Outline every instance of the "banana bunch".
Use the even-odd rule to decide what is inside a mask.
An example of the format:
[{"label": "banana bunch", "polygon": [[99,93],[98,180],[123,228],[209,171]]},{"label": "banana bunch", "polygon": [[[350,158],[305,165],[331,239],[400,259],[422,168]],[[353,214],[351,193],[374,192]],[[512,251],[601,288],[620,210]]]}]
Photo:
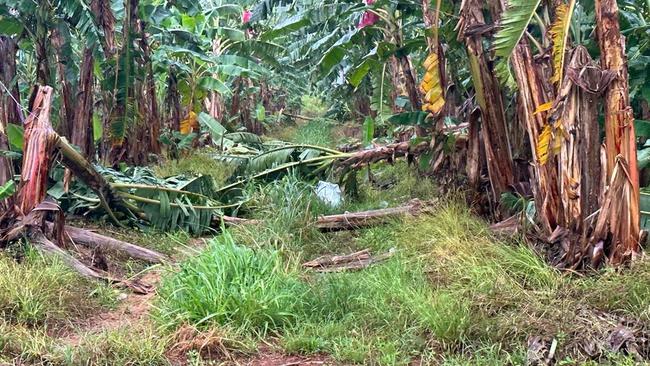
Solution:
[{"label": "banana bunch", "polygon": [[180,123],[180,133],[184,135],[186,135],[192,132],[193,131],[198,131],[199,129],[199,125],[196,113],[190,110],[187,117],[183,120]]},{"label": "banana bunch", "polygon": [[425,60],[423,65],[425,69],[425,73],[422,81],[419,86],[424,95],[425,93],[424,102],[422,108],[423,111],[428,111],[435,114],[441,111],[445,103],[441,82],[438,55],[434,51]]}]

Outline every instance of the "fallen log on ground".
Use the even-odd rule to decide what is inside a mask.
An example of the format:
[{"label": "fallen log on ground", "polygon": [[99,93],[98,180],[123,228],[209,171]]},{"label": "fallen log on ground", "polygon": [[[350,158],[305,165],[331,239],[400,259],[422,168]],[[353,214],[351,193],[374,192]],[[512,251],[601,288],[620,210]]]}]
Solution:
[{"label": "fallen log on ground", "polygon": [[[45,255],[56,257],[85,277],[104,280],[110,283],[118,283],[140,292],[148,290],[139,283],[117,279],[102,271],[90,267],[62,249],[65,245],[64,217],[57,203],[46,200],[48,175],[55,148],[62,153],[64,165],[96,191],[109,215],[119,224],[111,210],[111,206],[130,211],[120,198],[113,195],[112,189],[104,179],[83,156],[78,153],[51,128],[50,117],[53,89],[47,86],[37,87],[33,100],[30,113],[24,124],[23,153],[22,167],[17,195],[18,199],[14,209],[1,215],[0,244],[5,244],[25,236],[35,248]],[[47,216],[56,216],[50,233],[46,221]],[[159,258],[151,253],[146,253],[150,259]],[[119,246],[114,242],[110,242],[114,247]],[[134,248],[126,246],[132,253]],[[104,240],[103,245],[110,245]],[[101,238],[93,237],[95,241]],[[55,243],[50,238],[54,239]]]},{"label": "fallen log on ground", "polygon": [[307,267],[312,268],[329,266],[338,265],[344,263],[348,263],[354,261],[364,260],[370,258],[370,249],[364,249],[363,250],[349,254],[345,255],[330,255],[322,256],[310,261],[303,263],[303,267]]},{"label": "fallen log on ground", "polygon": [[[417,199],[413,199],[406,205],[397,207],[357,212],[319,216],[314,224],[320,231],[328,231],[351,230],[381,224],[393,219],[408,215],[415,216],[424,211],[431,203],[421,201]],[[246,219],[228,216],[216,217],[214,225],[218,226],[222,222],[226,225],[252,225],[261,224],[261,220]]]},{"label": "fallen log on ground", "polygon": [[283,111],[282,114],[285,116],[296,119],[301,119],[307,121],[312,121],[316,118],[305,116],[293,114],[286,112]]},{"label": "fallen log on ground", "polygon": [[395,253],[395,249],[391,248],[388,252],[380,254],[381,255],[372,256],[369,249],[365,249],[357,252],[345,255],[328,255],[319,257],[303,264],[304,267],[310,268],[317,272],[339,272],[351,270],[360,270],[385,260],[391,257]]},{"label": "fallen log on ground", "polygon": [[417,199],[414,199],[404,206],[382,209],[332,215],[321,216],[317,219],[316,226],[322,231],[351,230],[364,227],[371,226],[386,222],[388,220],[400,217],[406,215],[410,215],[414,216],[419,214],[425,206],[423,202]]},{"label": "fallen log on ground", "polygon": [[[136,245],[99,234],[83,229],[66,225],[64,231],[72,242],[93,249],[98,248],[122,254],[134,259],[142,260],[153,263],[162,263],[166,262],[170,259],[164,255],[153,250],[142,247]],[[50,231],[54,224],[47,222],[48,227]]]},{"label": "fallen log on ground", "polygon": [[26,229],[26,236],[31,244],[40,252],[47,256],[57,257],[67,265],[75,269],[78,273],[87,278],[107,280],[110,282],[120,282],[101,274],[97,271],[87,266],[77,259],[72,256],[48,239],[40,227],[31,226]]}]

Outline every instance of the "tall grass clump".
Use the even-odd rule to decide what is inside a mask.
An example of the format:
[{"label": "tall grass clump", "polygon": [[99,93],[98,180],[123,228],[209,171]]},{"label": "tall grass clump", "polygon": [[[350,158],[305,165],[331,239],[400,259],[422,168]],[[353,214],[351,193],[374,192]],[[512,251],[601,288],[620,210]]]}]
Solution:
[{"label": "tall grass clump", "polygon": [[318,118],[298,126],[292,139],[292,142],[299,144],[305,144],[322,146],[327,147],[335,147],[336,143],[332,134],[333,122],[326,119]]},{"label": "tall grass clump", "polygon": [[183,263],[178,272],[163,280],[159,290],[159,300],[157,307],[156,316],[160,322],[168,326],[187,324],[199,327],[223,326],[237,330],[250,335],[263,336],[271,331],[275,331],[295,322],[297,313],[301,308],[304,289],[295,272],[285,267],[278,252],[270,249],[261,249],[255,250],[235,244],[231,235],[227,231],[219,237],[215,238],[201,254]]},{"label": "tall grass clump", "polygon": [[224,162],[217,160],[206,150],[194,151],[188,155],[178,159],[173,159],[167,160],[153,167],[155,174],[160,177],[167,177],[179,175],[194,176],[211,176],[216,186],[224,185],[225,183],[235,170],[235,167]]},{"label": "tall grass clump", "polygon": [[19,263],[7,256],[0,255],[0,313],[5,320],[33,325],[59,321],[82,313],[93,305],[93,301],[88,296],[92,286],[58,260],[45,260],[36,253],[28,252],[26,257]]},{"label": "tall grass clump", "polygon": [[454,344],[461,342],[469,326],[471,318],[463,299],[452,294],[438,293],[431,288],[424,273],[424,263],[398,256],[384,263],[357,273],[335,273],[319,276],[311,283],[306,318],[288,331],[281,342],[287,351],[304,353],[323,352],[332,354],[337,360],[344,362],[364,362],[370,360],[378,364],[404,364],[427,348],[426,339],[432,335],[438,342]]},{"label": "tall grass clump", "polygon": [[319,234],[312,224],[322,205],[319,204],[312,185],[300,179],[297,173],[292,172],[279,179],[264,185],[258,184],[249,186],[249,199],[246,204],[245,209],[250,211],[252,217],[261,221],[260,225],[239,228],[235,230],[234,234],[238,241],[260,248],[268,247],[280,250],[283,253],[299,254],[303,251],[308,249],[310,239]]},{"label": "tall grass clump", "polygon": [[515,241],[499,240],[492,235],[484,222],[470,213],[464,204],[452,202],[439,208],[432,217],[425,217],[408,222],[397,235],[399,247],[418,253],[426,259],[431,280],[438,289],[463,300],[468,304],[473,315],[473,322],[468,334],[476,340],[488,340],[512,345],[521,344],[532,331],[550,335],[559,330],[563,298],[559,297],[565,281],[560,273],[541,259],[539,255],[525,245]]}]

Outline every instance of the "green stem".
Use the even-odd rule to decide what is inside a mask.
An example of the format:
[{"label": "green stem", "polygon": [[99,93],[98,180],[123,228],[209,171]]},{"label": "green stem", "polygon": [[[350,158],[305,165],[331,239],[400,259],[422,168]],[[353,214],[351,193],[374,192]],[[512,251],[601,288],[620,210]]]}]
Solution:
[{"label": "green stem", "polygon": [[[147,198],[142,197],[127,193],[123,192],[118,192],[118,194],[125,198],[131,199],[135,201],[140,202],[158,205],[161,205],[161,202],[158,200]],[[186,205],[189,207],[200,210],[216,210],[229,207],[233,207],[237,204],[230,204],[232,205],[214,206],[202,206]],[[182,207],[182,205],[170,202],[169,205],[172,207]]]},{"label": "green stem", "polygon": [[301,144],[295,145],[288,145],[279,147],[266,151],[253,157],[255,158],[269,154],[278,151],[290,149],[309,149],[321,151],[326,152],[332,154],[341,154],[340,151],[324,147],[315,145]]},{"label": "green stem", "polygon": [[236,187],[247,182],[264,176],[272,173],[280,171],[285,170],[292,167],[317,162],[331,160],[336,160],[350,157],[354,154],[350,153],[339,153],[335,155],[330,155],[317,157],[284,164],[280,166],[270,169],[268,169],[262,172],[238,181],[226,186],[219,188],[216,192],[222,192]]},{"label": "green stem", "polygon": [[114,189],[124,188],[141,189],[145,190],[160,191],[172,192],[186,195],[193,196],[205,199],[211,199],[204,195],[197,193],[186,191],[168,187],[162,186],[157,186],[141,184],[123,183],[112,183],[110,184]]}]

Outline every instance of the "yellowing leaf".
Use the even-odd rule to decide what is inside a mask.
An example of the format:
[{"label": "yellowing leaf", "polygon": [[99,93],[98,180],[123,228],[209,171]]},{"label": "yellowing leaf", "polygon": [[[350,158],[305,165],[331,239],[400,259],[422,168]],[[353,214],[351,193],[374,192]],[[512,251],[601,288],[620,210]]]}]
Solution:
[{"label": "yellowing leaf", "polygon": [[559,119],[552,125],[547,123],[538,137],[536,148],[536,153],[538,162],[540,165],[544,165],[552,155],[560,154],[563,139],[567,137],[563,125]]},{"label": "yellowing leaf", "polygon": [[430,54],[429,54],[423,63],[424,68],[427,70],[431,69],[432,67],[437,66],[438,62],[438,58],[436,53],[432,53]]},{"label": "yellowing leaf", "polygon": [[538,108],[534,111],[534,115],[550,110],[552,108],[553,102],[546,102],[548,103],[544,103],[537,107]]},{"label": "yellowing leaf", "polygon": [[538,138],[536,149],[537,160],[540,165],[544,165],[548,161],[549,155],[549,146],[551,138],[552,130],[552,126],[548,124],[544,126],[544,127]]},{"label": "yellowing leaf", "polygon": [[569,4],[562,4],[557,7],[556,12],[556,18],[550,29],[550,33],[553,45],[552,51],[553,69],[554,71],[551,80],[553,83],[557,83],[561,82],[563,75],[564,61],[568,39],[570,23],[575,3],[575,0],[570,0]]},{"label": "yellowing leaf", "polygon": [[196,113],[192,111],[190,111],[188,115],[185,119],[181,121],[180,126],[180,133],[186,135],[190,133],[195,129],[199,127]]}]

